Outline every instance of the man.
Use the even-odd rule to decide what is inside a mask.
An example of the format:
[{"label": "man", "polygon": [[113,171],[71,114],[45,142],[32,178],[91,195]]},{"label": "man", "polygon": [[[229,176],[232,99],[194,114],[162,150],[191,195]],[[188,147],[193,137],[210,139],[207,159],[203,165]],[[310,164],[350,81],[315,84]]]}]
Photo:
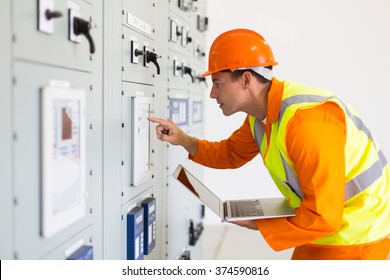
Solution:
[{"label": "man", "polygon": [[186,134],[170,121],[152,117],[148,119],[159,124],[156,128],[157,137],[174,145],[182,145],[189,153],[189,158],[198,163],[213,168],[238,168],[255,157],[259,152],[276,185],[295,211],[297,216],[292,217],[235,222],[241,226],[260,231],[269,245],[277,251],[295,247],[292,259],[387,259],[390,246],[390,168],[379,146],[355,111],[338,97],[327,91],[288,81],[280,81],[272,77],[272,66],[277,65],[270,47],[261,35],[247,29],[235,29],[221,34],[212,44],[209,55],[209,70],[200,76],[212,75],[213,84],[210,97],[215,98],[224,115],[229,116],[240,111],[248,114],[242,126],[227,139],[217,142],[196,139]]}]

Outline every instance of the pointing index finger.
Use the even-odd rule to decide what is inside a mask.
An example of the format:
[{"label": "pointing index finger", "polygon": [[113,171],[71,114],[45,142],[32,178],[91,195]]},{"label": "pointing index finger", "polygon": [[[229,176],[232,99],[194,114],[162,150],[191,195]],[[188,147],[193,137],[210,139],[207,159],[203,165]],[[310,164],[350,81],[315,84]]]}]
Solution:
[{"label": "pointing index finger", "polygon": [[158,123],[164,125],[162,124],[166,121],[164,119],[153,117],[147,117],[148,120],[154,123]]},{"label": "pointing index finger", "polygon": [[164,119],[152,117],[147,117],[149,121],[156,123],[157,123],[163,127],[160,131],[161,133],[169,135],[167,134],[169,134],[169,130],[168,125],[169,125],[169,121],[168,121]]}]

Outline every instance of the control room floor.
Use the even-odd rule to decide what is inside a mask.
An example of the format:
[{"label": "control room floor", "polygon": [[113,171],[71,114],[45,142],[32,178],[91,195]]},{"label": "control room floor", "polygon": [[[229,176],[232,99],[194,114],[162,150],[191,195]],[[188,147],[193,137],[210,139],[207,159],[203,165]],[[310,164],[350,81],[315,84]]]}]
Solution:
[{"label": "control room floor", "polygon": [[208,260],[290,260],[293,249],[291,249],[279,252],[274,252],[265,241],[259,232],[239,227],[240,226],[219,224],[215,225],[205,225],[203,233],[202,246],[203,250],[203,259]]}]

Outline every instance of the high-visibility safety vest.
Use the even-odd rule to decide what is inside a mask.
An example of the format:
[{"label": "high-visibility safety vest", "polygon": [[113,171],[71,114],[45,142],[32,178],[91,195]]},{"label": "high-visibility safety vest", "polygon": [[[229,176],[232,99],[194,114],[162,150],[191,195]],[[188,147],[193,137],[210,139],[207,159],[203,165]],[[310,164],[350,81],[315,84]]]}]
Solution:
[{"label": "high-visibility safety vest", "polygon": [[390,168],[379,146],[372,137],[370,132],[354,110],[336,96],[330,92],[296,83],[285,81],[280,112],[278,120],[272,123],[268,142],[265,132],[258,119],[249,115],[249,121],[253,136],[258,146],[264,162],[278,188],[293,208],[299,207],[303,196],[292,160],[288,156],[285,140],[287,125],[298,109],[309,108],[328,102],[333,102],[343,109],[345,115],[347,132],[345,148],[345,196],[342,225],[340,230],[313,242],[311,244],[332,245],[353,245],[370,243],[385,237],[390,233]]}]

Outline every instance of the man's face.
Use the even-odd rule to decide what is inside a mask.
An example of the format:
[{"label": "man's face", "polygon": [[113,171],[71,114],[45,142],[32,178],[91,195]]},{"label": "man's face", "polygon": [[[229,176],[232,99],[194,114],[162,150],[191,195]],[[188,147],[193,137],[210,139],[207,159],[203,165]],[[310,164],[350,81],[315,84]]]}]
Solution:
[{"label": "man's face", "polygon": [[219,72],[212,74],[212,79],[213,85],[210,94],[210,98],[215,98],[219,106],[222,110],[225,116],[229,116],[239,111],[240,111],[240,107],[241,103],[240,104],[241,82],[241,78],[234,80],[229,72]]}]

